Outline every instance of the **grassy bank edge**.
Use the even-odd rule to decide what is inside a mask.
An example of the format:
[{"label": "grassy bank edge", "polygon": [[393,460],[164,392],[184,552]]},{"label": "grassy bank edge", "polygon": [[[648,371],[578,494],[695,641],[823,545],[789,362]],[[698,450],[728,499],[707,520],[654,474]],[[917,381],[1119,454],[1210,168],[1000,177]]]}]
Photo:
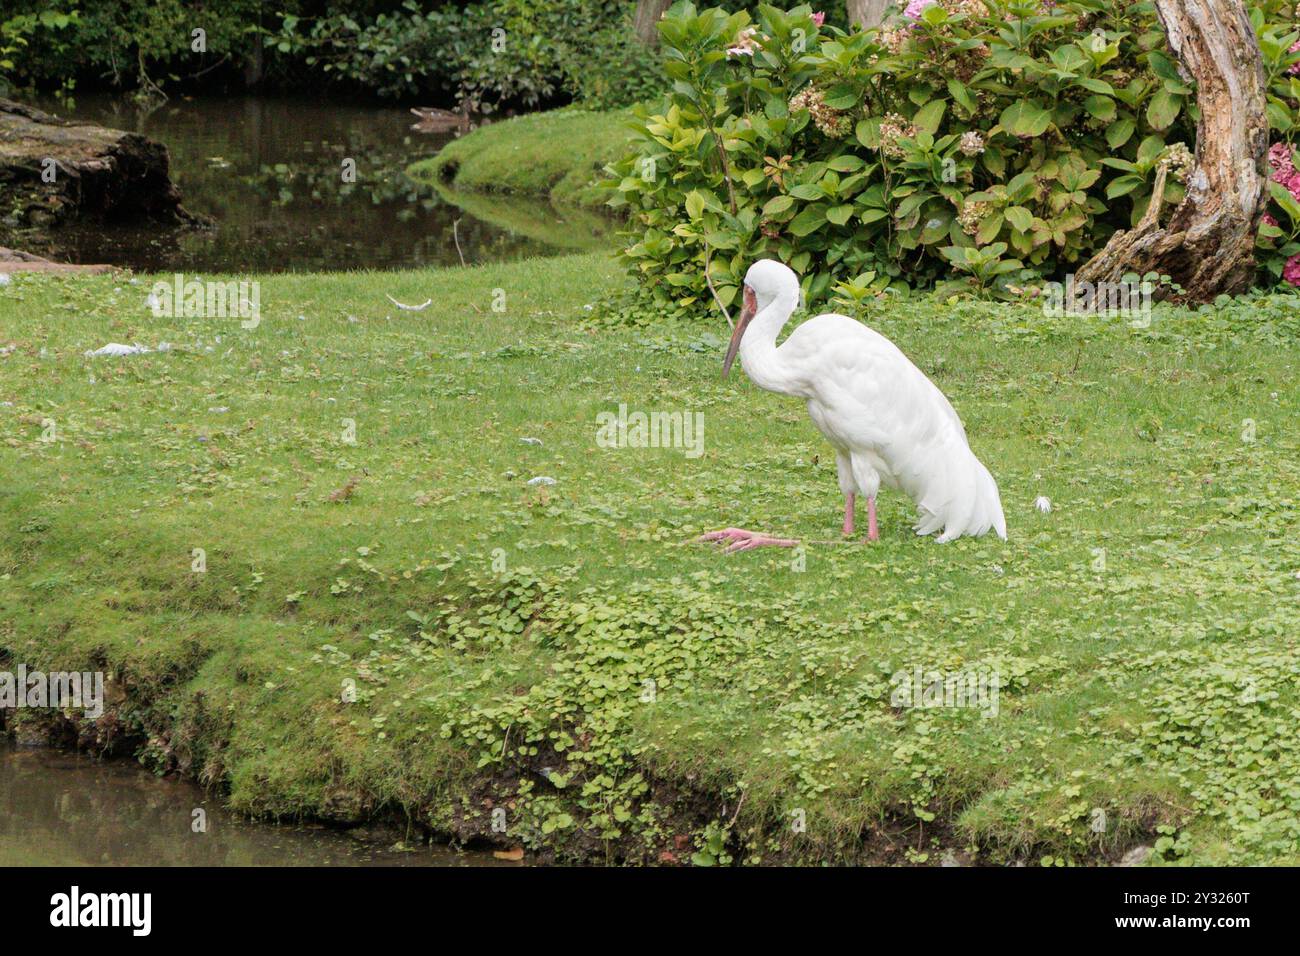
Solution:
[{"label": "grassy bank edge", "polygon": [[487,125],[447,144],[436,156],[411,164],[406,173],[416,180],[440,182],[462,191],[508,193],[548,200],[555,205],[604,210],[607,197],[595,184],[603,167],[621,157],[632,135],[627,125],[631,117],[630,111],[607,112],[564,109],[515,117]]},{"label": "grassy bank edge", "polygon": [[[204,636],[207,646],[179,634],[158,653],[135,646],[135,635],[122,635],[117,648],[91,633],[74,645],[51,622],[48,637],[56,644],[39,663],[69,669],[99,663],[93,658],[104,652],[104,666],[121,676],[107,731],[121,730],[111,741],[103,737],[104,727],[89,728],[73,720],[55,719],[40,732],[96,748],[106,746],[139,756],[156,769],[173,769],[207,783],[233,728],[223,708],[258,698],[266,674],[238,659],[237,637],[248,628],[235,614],[213,613],[203,625],[224,623],[227,630]],[[446,762],[435,781],[401,773],[403,750],[386,748],[376,753],[354,752],[356,762],[343,779],[329,781],[317,791],[294,793],[299,801],[268,806],[262,813],[300,815],[352,823],[392,814],[429,822],[431,832],[458,839],[492,839],[480,805],[487,794],[507,792],[523,777],[545,788],[544,768],[554,765],[550,754],[489,772]],[[497,282],[514,289],[533,278],[535,301],[566,322],[594,289],[577,287],[577,276],[589,279],[598,257],[575,257],[515,265],[401,274],[399,282],[429,281],[446,286],[453,305],[482,300]],[[706,778],[698,776],[712,755],[701,748],[697,764],[642,764],[657,800],[674,808],[670,830],[685,830],[711,840],[719,805],[729,808],[724,818],[759,823],[769,835],[780,825],[780,818],[750,816],[758,799],[753,795],[744,808],[728,803],[731,781],[725,766]],[[547,850],[568,859],[598,861],[608,859],[601,842],[574,830],[553,832]],[[465,599],[462,617],[472,618],[489,605],[500,605],[500,592],[473,594],[454,579],[446,588],[433,589],[430,599]],[[355,616],[366,627],[380,627],[399,615],[403,605],[379,590]],[[158,627],[183,632],[194,604],[180,599]],[[526,623],[554,623],[573,609],[556,602],[532,615]],[[1130,825],[1145,838],[1159,820],[1144,802]],[[331,295],[374,281],[368,276],[330,277]],[[309,277],[266,278],[295,291],[321,284]],[[206,667],[226,681],[232,673],[239,679],[217,688],[194,681]],[[888,837],[894,821],[881,817],[861,838]],[[653,860],[644,847],[620,846],[618,859]],[[836,862],[871,861],[869,841]],[[333,571],[329,565],[301,569],[304,578],[329,580]],[[948,804],[933,829],[942,832],[962,808]],[[283,705],[259,718],[272,730],[275,717],[296,716]],[[0,620],[0,648],[20,651]],[[177,763],[170,767],[160,755],[160,741],[177,754]],[[443,751],[434,735],[415,744],[438,753]],[[114,598],[114,609],[138,600],[129,593]],[[415,288],[391,288],[401,298],[414,300]],[[565,795],[546,793],[560,812]],[[861,821],[847,820],[845,830]],[[23,534],[42,533],[33,527]]]},{"label": "grassy bank edge", "polygon": [[[148,634],[114,600],[114,614],[98,632],[81,616],[93,610],[79,601],[36,643],[0,599],[0,670],[22,663],[48,671],[103,671],[108,681],[104,717],[91,722],[78,713],[23,710],[0,717],[0,733],[24,744],[83,750],[104,757],[134,760],[156,773],[177,775],[217,793],[230,810],[258,819],[319,821],[347,827],[404,825],[434,842],[513,850],[521,844],[518,834],[496,835],[486,803],[528,781],[547,791],[540,804],[557,817],[567,813],[566,793],[547,785],[545,770],[557,762],[555,752],[485,768],[474,767],[473,754],[432,737],[356,750],[318,733],[330,715],[283,700],[266,704],[267,659],[244,659],[247,637],[276,620],[223,604],[200,610],[192,595],[179,590],[151,615]],[[609,842],[584,825],[554,830],[541,845],[524,840],[532,862],[688,864],[698,849],[710,861],[724,857],[724,842],[771,843],[789,829],[781,816],[736,803],[734,767],[707,768],[707,751],[694,762],[644,757],[634,769],[645,781],[645,801],[665,811],[648,830]],[[482,298],[498,283],[517,290],[531,284],[559,314],[575,313],[592,294],[623,286],[622,271],[604,255],[578,255],[520,262],[401,273],[394,288],[391,273],[358,273],[327,277],[337,297],[377,283],[411,301],[433,280],[447,296],[449,310]],[[905,806],[859,829],[847,821],[832,846],[814,842],[806,853],[781,851],[764,854],[766,863],[879,863],[884,845],[895,843],[913,823]],[[502,603],[515,578],[487,592],[454,577],[424,593],[428,603],[451,602],[466,619]],[[334,627],[355,627],[361,633],[401,621],[406,599],[395,592],[379,595]],[[571,617],[576,596],[557,593],[555,602],[536,605],[527,627],[548,627]],[[321,295],[321,276],[304,274],[256,277],[266,285]],[[81,525],[49,550],[79,549],[78,540],[98,540],[99,533]],[[83,299],[86,285],[116,280],[70,276],[59,280]],[[299,568],[303,579],[330,579],[338,572],[332,564]],[[264,744],[280,756],[249,762],[246,751]],[[147,554],[157,543],[146,522],[137,547]],[[735,834],[719,829],[718,807],[728,809]],[[305,765],[325,768],[318,780],[302,780]],[[411,746],[426,750],[421,769],[413,767]],[[948,832],[946,812],[931,832]],[[551,582],[564,591],[572,584],[562,580]]]}]

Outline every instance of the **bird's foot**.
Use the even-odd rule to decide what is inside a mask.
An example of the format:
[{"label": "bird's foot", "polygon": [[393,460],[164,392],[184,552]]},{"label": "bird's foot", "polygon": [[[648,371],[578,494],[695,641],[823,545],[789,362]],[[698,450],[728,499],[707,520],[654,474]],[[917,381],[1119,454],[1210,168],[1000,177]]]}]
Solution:
[{"label": "bird's foot", "polygon": [[737,528],[728,528],[722,530],[709,532],[699,537],[697,541],[726,543],[725,553],[729,554],[761,547],[796,547],[800,542],[794,539],[785,539]]}]

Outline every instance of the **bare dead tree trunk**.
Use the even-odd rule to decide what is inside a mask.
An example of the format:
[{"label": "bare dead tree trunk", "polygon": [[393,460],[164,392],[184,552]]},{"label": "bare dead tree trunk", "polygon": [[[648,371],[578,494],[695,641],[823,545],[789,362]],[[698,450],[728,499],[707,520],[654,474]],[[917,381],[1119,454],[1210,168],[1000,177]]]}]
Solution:
[{"label": "bare dead tree trunk", "polygon": [[644,44],[650,46],[658,46],[659,34],[656,25],[663,15],[671,7],[672,0],[638,0],[634,18],[634,32],[637,38]]},{"label": "bare dead tree trunk", "polygon": [[263,38],[260,33],[253,36],[251,50],[247,53],[244,61],[243,76],[245,86],[250,89],[258,88],[262,82],[264,74],[264,53]]},{"label": "bare dead tree trunk", "polygon": [[[1163,229],[1158,223],[1161,195],[1153,195],[1151,209],[1135,229],[1116,234],[1106,246],[1078,272],[1078,281],[1118,281],[1128,272],[1143,274],[1152,271],[1171,276],[1183,289],[1180,299],[1206,302],[1221,294],[1239,293],[1249,287],[1255,274],[1254,244],[1266,201],[1268,132],[1265,104],[1265,73],[1256,37],[1241,0],[1155,0],[1157,12],[1185,77],[1196,80],[1200,113],[1195,164],[1188,178],[1186,196]],[[1163,193],[1164,175],[1157,176],[1157,192]]]},{"label": "bare dead tree trunk", "polygon": [[848,18],[851,24],[856,24],[864,30],[882,24],[885,10],[890,0],[846,0]]}]

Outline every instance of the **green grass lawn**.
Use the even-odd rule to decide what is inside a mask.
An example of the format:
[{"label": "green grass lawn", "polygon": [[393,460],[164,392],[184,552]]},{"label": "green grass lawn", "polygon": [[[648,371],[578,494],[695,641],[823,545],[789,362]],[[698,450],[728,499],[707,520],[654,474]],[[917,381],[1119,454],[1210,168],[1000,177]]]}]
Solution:
[{"label": "green grass lawn", "polygon": [[457,190],[519,194],[548,200],[554,204],[603,209],[609,196],[595,186],[603,167],[623,156],[633,135],[627,124],[632,119],[630,111],[604,112],[570,109],[523,115],[487,125],[447,144],[437,155],[412,165],[407,171],[413,178],[446,182]]},{"label": "green grass lawn", "polygon": [[[395,808],[440,833],[526,847],[546,859],[724,862],[1112,861],[1143,844],[1169,863],[1300,863],[1300,453],[1296,301],[1276,296],[1193,313],[1158,306],[1150,328],[1087,318],[1049,319],[1024,307],[918,298],[873,307],[866,320],[899,343],[951,398],[1001,489],[1011,536],[939,545],[911,534],[912,503],[883,494],[880,543],[842,542],[834,460],[798,403],[719,376],[726,324],[608,328],[584,322],[588,306],[625,283],[610,260],[592,255],[458,270],[261,278],[262,321],[156,318],[143,306],[151,278],[17,276],[0,290],[0,640],[12,667],[105,667],[113,676],[110,716],[79,733],[222,788],[239,811],[352,819]],[[703,455],[680,448],[600,448],[596,416],[619,407],[704,415]],[[893,698],[892,674],[914,670],[999,676],[997,707],[909,707]],[[805,537],[807,550],[722,555],[692,537],[731,524]],[[172,350],[113,359],[83,356],[106,342],[172,343]],[[395,310],[384,296],[435,303],[422,313]]]}]

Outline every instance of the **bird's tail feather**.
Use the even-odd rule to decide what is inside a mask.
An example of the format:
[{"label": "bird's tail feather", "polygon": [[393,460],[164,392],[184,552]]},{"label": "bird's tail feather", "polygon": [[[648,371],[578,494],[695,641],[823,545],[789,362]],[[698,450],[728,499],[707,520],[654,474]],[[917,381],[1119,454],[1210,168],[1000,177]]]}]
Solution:
[{"label": "bird's tail feather", "polygon": [[964,443],[959,450],[950,446],[937,450],[930,466],[921,470],[929,476],[918,497],[918,519],[914,527],[918,534],[925,535],[943,529],[938,541],[947,542],[963,535],[980,536],[993,529],[1001,539],[1006,540],[1006,525],[997,484],[988,470]]}]

